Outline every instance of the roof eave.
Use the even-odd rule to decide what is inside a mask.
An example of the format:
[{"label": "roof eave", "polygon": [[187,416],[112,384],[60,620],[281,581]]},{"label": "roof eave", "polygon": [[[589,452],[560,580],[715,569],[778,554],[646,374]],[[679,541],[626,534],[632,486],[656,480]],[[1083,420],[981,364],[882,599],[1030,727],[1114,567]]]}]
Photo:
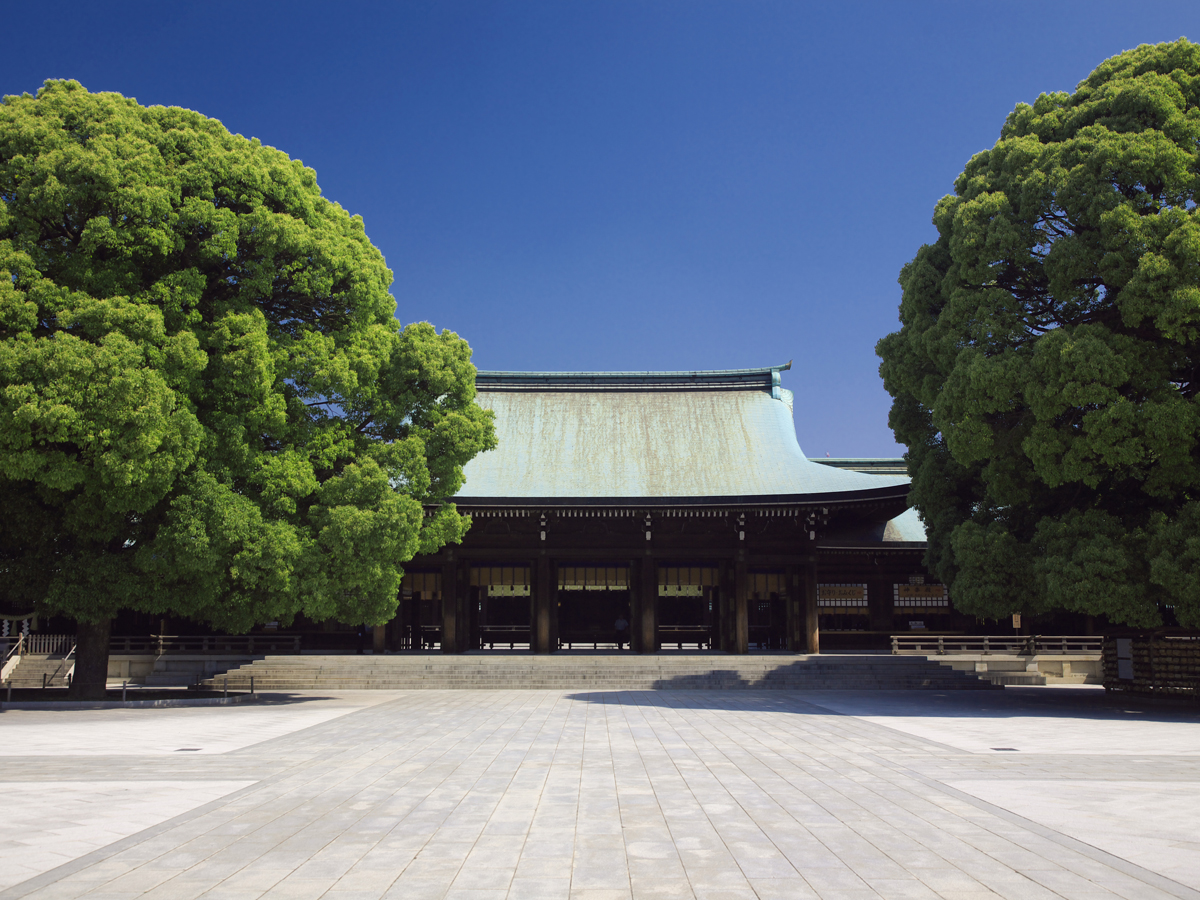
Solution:
[{"label": "roof eave", "polygon": [[846,506],[906,500],[910,487],[909,482],[874,489],[783,495],[698,496],[680,497],[480,497],[458,496],[449,499],[457,505],[480,507],[605,507],[620,508],[639,507],[788,506]]}]

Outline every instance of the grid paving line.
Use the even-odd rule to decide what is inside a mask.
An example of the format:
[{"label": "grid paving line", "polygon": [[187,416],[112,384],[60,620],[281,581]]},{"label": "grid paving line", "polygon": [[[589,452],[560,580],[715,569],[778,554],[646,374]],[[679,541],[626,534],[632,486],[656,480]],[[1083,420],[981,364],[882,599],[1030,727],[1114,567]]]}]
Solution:
[{"label": "grid paving line", "polygon": [[[903,799],[914,791],[907,772],[881,771],[855,751],[846,753],[843,764],[855,766],[854,771],[831,776],[837,755],[827,752],[828,732],[822,734],[819,740],[805,742],[803,749],[782,747],[773,758],[766,753],[787,740],[787,729],[756,729],[749,723],[738,740],[732,732],[764,714],[755,704],[744,704],[739,708],[725,709],[714,717],[724,738],[707,740],[714,760],[731,746],[743,750],[733,766],[717,768],[711,783],[728,793],[730,778],[747,777],[763,794],[773,793],[775,785],[786,785],[792,793],[786,806],[788,815],[796,814],[795,797],[803,793],[798,787],[807,778],[824,778],[828,790],[820,795],[828,807],[835,810],[840,823],[876,844],[887,843],[882,823],[876,828],[863,807],[869,806],[873,792],[886,800],[884,807],[896,812],[903,809]],[[683,783],[704,777],[699,767],[693,769],[687,765],[687,754],[694,750],[669,729],[652,732],[654,737],[627,725],[640,717],[659,724],[677,713],[679,708],[655,704],[643,710],[633,710],[638,704],[613,698],[601,704],[609,746],[608,769],[617,768],[612,796],[620,817],[642,808],[633,791],[647,781],[658,788],[655,793],[659,812],[669,827],[678,822],[683,808],[665,803],[659,793],[669,788],[671,781],[663,781],[673,773]],[[1002,855],[1009,839],[1028,835],[1029,831],[1023,822],[1007,829],[1001,828],[990,811],[981,811],[977,804],[954,802],[931,803],[912,816],[912,822],[930,821],[938,826],[937,838],[930,837],[927,841],[957,864],[961,861],[950,849],[957,847],[969,856],[972,838],[987,846],[990,853]],[[473,776],[478,776],[479,794],[495,790],[495,780],[487,771],[519,770],[511,754],[496,753],[483,769],[467,767]],[[757,802],[764,797],[754,795],[744,807],[754,820],[764,826],[770,835],[784,828],[783,822],[769,813],[770,805]],[[957,760],[940,760],[937,767],[944,771],[964,771],[965,764],[989,777],[1001,770],[1003,764],[993,762],[983,765]],[[519,744],[525,754],[531,753],[532,744],[518,737],[519,729],[496,730],[496,746]],[[383,780],[394,777],[400,768],[389,770],[386,765],[365,765],[354,777]],[[596,747],[587,740],[590,707],[583,703],[584,737],[577,743],[581,761]],[[644,759],[632,789],[622,766],[635,752]],[[314,777],[334,763],[334,756],[327,755],[321,764],[303,763],[297,765]],[[902,768],[921,769],[929,758],[914,755],[901,760],[891,759],[890,763],[903,762]],[[1104,863],[1079,857],[1074,868],[1089,868],[1085,877],[1097,878],[1092,866],[1104,867]],[[1007,896],[1013,885],[1006,880],[997,878],[994,886]],[[813,765],[797,765],[796,756],[812,753]],[[535,810],[541,810],[551,775],[547,776]],[[339,827],[356,820],[354,816],[344,817],[331,812]],[[418,767],[396,782],[419,777],[426,767]],[[1048,758],[1040,768],[1051,773],[1055,772],[1056,761]],[[559,743],[566,734],[568,715],[560,719]],[[582,761],[574,775],[577,785],[581,784],[585,768]],[[840,852],[849,852],[844,844],[831,840],[830,845]],[[595,765],[595,759],[588,759],[591,774],[597,775],[601,767]],[[366,791],[354,796],[376,799],[378,792]],[[344,749],[335,764],[342,765],[350,754]],[[582,813],[577,799],[573,820],[577,823]],[[223,809],[221,817],[226,828],[230,827],[227,811]],[[528,724],[534,736],[544,725]],[[670,760],[670,768],[661,765],[660,753]],[[553,759],[542,771],[552,773],[554,766]],[[495,721],[503,721],[505,707],[495,716]],[[459,710],[472,710],[471,703],[462,703]],[[691,704],[705,705],[697,698],[688,698]],[[464,757],[460,752],[454,756],[461,766]],[[441,770],[442,779],[454,777]],[[627,867],[632,871],[631,859],[626,857]],[[698,740],[697,744],[704,753],[704,744]],[[618,728],[618,719],[627,724]],[[583,789],[577,786],[576,797]],[[833,717],[823,717],[822,723]]]},{"label": "grid paving line", "polygon": [[[511,784],[516,778],[521,769],[521,765],[528,756],[540,735],[544,733],[547,725],[553,718],[556,701],[547,702],[550,698],[543,694],[538,700],[530,714],[521,724],[521,728],[513,733],[519,733],[527,727],[534,713],[541,712],[538,723],[527,744],[521,759],[512,769],[512,773],[507,783]],[[507,892],[510,887],[516,871],[516,862],[519,862],[525,843],[528,838],[528,829],[526,829],[516,855],[516,859],[504,890]],[[541,776],[538,791],[539,800],[544,788],[548,773],[548,768]],[[494,818],[496,809],[500,805],[498,801],[487,821]],[[486,823],[481,832],[481,836],[486,833]],[[537,800],[532,807],[536,810]]]},{"label": "grid paving line", "polygon": [[[951,797],[962,803],[963,807],[975,807],[977,813],[968,813],[970,821],[982,830],[999,835],[1033,834],[1049,840],[1069,853],[1059,854],[1052,860],[1040,854],[1032,854],[1042,858],[1053,867],[1074,874],[1069,863],[1079,859],[1086,860],[1081,867],[1098,862],[1111,871],[1131,876],[1140,880],[1149,888],[1154,888],[1168,895],[1189,900],[1200,900],[1200,892],[1093,846],[972,796],[914,771],[905,771],[909,777],[939,794]],[[899,769],[905,769],[901,764],[894,764]],[[1018,845],[1024,852],[1033,853]]]},{"label": "grid paving line", "polygon": [[[805,827],[805,824],[795,819],[794,815],[791,815],[789,810],[788,810],[780,804],[772,800],[773,805],[786,815],[789,815],[792,820],[800,827]],[[744,766],[739,766],[737,771],[746,776],[747,781],[752,784],[756,784],[754,777],[745,771]],[[807,882],[812,887],[816,888],[816,885],[805,875],[803,870],[797,869],[797,874]],[[767,833],[763,832],[765,838],[770,841],[777,851],[783,852],[771,837]],[[809,833],[820,842],[823,847],[829,849],[819,835],[810,831]],[[861,885],[866,885],[861,879],[857,879],[857,882],[854,887],[856,888]],[[748,759],[753,759],[753,755],[749,753],[741,754]],[[836,818],[831,815],[829,816],[831,823],[836,822]],[[730,743],[737,745],[737,741],[730,740]],[[821,877],[814,872],[814,877],[819,879]],[[750,815],[747,810],[747,813],[753,821],[755,816]],[[716,730],[721,731],[720,725]],[[783,854],[785,858],[788,858],[786,854]],[[771,799],[769,795],[767,799]],[[831,854],[834,851],[830,850]],[[838,855],[834,854],[835,858]],[[822,767],[827,769],[829,767]]]},{"label": "grid paving line", "polygon": [[[680,890],[677,895],[681,897],[694,896],[691,882],[687,875],[687,868],[679,854],[678,850],[666,811],[662,807],[660,796],[646,762],[646,755],[637,739],[638,730],[630,718],[630,710],[637,710],[644,728],[645,740],[665,757],[664,766],[669,766],[671,771],[676,771],[660,735],[656,732],[647,719],[643,710],[635,705],[621,702],[618,696],[618,707],[621,712],[621,719],[630,734],[631,742],[645,778],[647,788],[654,799],[654,806],[663,830],[670,839],[672,853],[663,860],[674,859],[679,868],[679,873],[684,881],[679,887],[686,885],[687,894]],[[630,869],[630,879],[631,891],[634,885],[633,869],[631,864]],[[657,877],[662,877],[662,869],[655,869]]]},{"label": "grid paving line", "polygon": [[[942,808],[936,804],[929,804],[930,806],[934,806],[938,813],[938,814],[946,814],[946,812],[950,812],[951,817],[949,822],[953,822],[953,810],[949,810]],[[933,827],[936,829],[941,828],[940,824],[930,821],[928,817],[919,816],[927,826]],[[867,725],[865,726],[874,725],[872,722],[856,722],[856,724],[861,725]],[[947,864],[953,865],[953,860],[946,860]],[[930,848],[936,853],[936,849],[934,846]],[[940,853],[936,855],[944,859]],[[756,780],[750,776],[750,780],[753,781]],[[926,844],[926,841],[922,841],[922,844]],[[852,760],[847,763],[853,764]],[[939,815],[938,818],[942,818],[943,816]],[[1049,859],[1048,862],[1052,862]],[[1055,868],[1058,868],[1057,864]],[[829,786],[832,787],[832,785]],[[836,790],[836,788],[833,789]]]},{"label": "grid paving line", "polygon": [[[672,755],[671,761],[680,780],[694,800],[697,808],[704,813],[713,834],[721,843],[722,847],[747,883],[749,885],[749,878],[729,843],[706,810],[692,783],[679,766],[679,759]],[[670,733],[679,737],[680,741],[691,757],[700,760],[699,754],[694,747],[674,724],[668,721],[663,712],[664,708],[675,708],[667,703],[654,706],[657,724],[651,721],[644,707],[638,707],[660,744],[662,743],[662,730],[666,728],[670,729]],[[796,877],[807,887],[812,887],[800,871],[789,862]],[[726,788],[723,781],[718,781],[732,804],[736,806],[736,800],[730,790]],[[696,886],[685,864],[684,871],[689,879],[689,884],[695,893]],[[711,768],[707,765],[701,764],[694,774],[705,772],[711,773]],[[787,856],[772,842],[772,846],[782,859],[788,860]],[[695,730],[696,738],[708,741],[697,728]],[[677,829],[672,828],[669,818],[666,822],[674,838]]]},{"label": "grid paving line", "polygon": [[[349,717],[354,716],[359,713],[369,713],[373,707],[367,707],[361,709],[353,710],[345,715],[326,722],[319,723],[304,730],[307,732],[314,730],[318,730],[322,731],[326,730],[325,726],[331,726]],[[308,739],[300,742],[303,744],[308,744],[315,743],[316,739],[311,733],[304,736]],[[260,747],[264,744],[271,743],[276,740],[285,740],[291,735],[284,735],[270,741],[261,742],[258,746]],[[327,757],[338,755],[339,751],[336,748],[328,753],[320,754]],[[294,794],[296,786],[292,785],[283,793],[288,794]],[[154,861],[153,858],[142,861],[142,865],[146,865]],[[213,828],[219,827],[219,823],[214,823],[211,827],[205,830],[210,830]],[[316,779],[310,778],[305,783],[310,783]],[[53,869],[48,874],[58,871],[58,869]],[[278,821],[279,816],[275,816],[275,821]],[[244,792],[240,791],[236,793],[240,795]],[[286,776],[286,772],[280,774]],[[109,845],[110,848],[114,845]],[[135,835],[130,837],[137,837]]]},{"label": "grid paving line", "polygon": [[[958,828],[952,816],[948,821],[932,822],[924,817],[920,817],[925,823],[935,827],[947,836],[946,840],[938,841],[923,840],[922,844],[929,847],[950,864],[969,875],[973,873],[967,870],[975,866],[968,866],[964,857],[969,858],[975,853],[985,856],[973,847],[963,844],[959,837],[950,838]],[[882,778],[883,773],[876,767],[872,767],[869,774],[872,784],[867,787],[865,780],[862,786],[863,790],[871,796],[881,797],[887,805],[895,805],[897,809],[902,809],[894,796],[884,797],[875,790],[878,781],[887,779]],[[839,818],[843,823],[847,817],[843,811]],[[840,789],[849,796],[857,792]],[[857,799],[853,801],[865,809],[865,805]],[[895,814],[888,815],[888,820],[895,821]],[[942,812],[953,811],[942,808]],[[940,820],[944,820],[945,816],[940,816]],[[849,762],[854,765],[854,760]]]}]

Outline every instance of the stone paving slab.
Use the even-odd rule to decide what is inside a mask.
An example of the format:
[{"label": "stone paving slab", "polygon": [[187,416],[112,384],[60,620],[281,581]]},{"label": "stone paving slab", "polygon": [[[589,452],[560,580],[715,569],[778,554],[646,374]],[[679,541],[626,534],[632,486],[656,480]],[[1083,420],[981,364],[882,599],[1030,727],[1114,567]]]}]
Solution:
[{"label": "stone paving slab", "polygon": [[[372,697],[349,692],[305,705],[179,710],[0,713],[4,781],[23,787],[29,847],[63,845],[88,831],[89,819],[61,798],[144,783],[148,796],[175,772],[179,792],[226,791],[128,834],[105,833],[103,816],[91,820],[101,848],[78,842],[63,853],[77,858],[0,891],[0,900],[12,898],[405,898],[601,899],[608,898],[1013,898],[1200,898],[1192,803],[1177,801],[1200,785],[1200,758],[1189,748],[1197,717],[1158,710],[1135,716],[1084,697],[1007,691],[956,698],[950,706],[928,692],[717,692],[411,691]],[[1038,747],[1037,752],[963,748],[981,736],[996,746]],[[1127,812],[1164,798],[1158,817],[1148,821]],[[1120,750],[1136,739],[1159,752],[1135,756]],[[1110,841],[1114,815],[1131,839]],[[1171,842],[1166,857],[1145,850],[1163,838]],[[205,751],[179,752],[185,736]],[[64,820],[83,831],[52,834]],[[1044,747],[1043,725],[1059,736]],[[59,783],[38,793],[36,782]],[[924,730],[939,719],[933,740]]]},{"label": "stone paving slab", "polygon": [[253,781],[36,781],[0,783],[3,813],[0,817],[0,888],[6,888],[69,862],[98,849],[250,785]]},{"label": "stone paving slab", "polygon": [[1059,780],[979,780],[950,782],[950,786],[1185,884],[1200,885],[1200,782],[1149,783],[1138,781],[1100,780],[1079,781]]},{"label": "stone paving slab", "polygon": [[5,709],[0,717],[0,757],[24,756],[153,755],[178,752],[182,748],[205,754],[225,753],[351,713],[357,709],[394,699],[396,692],[358,691],[332,695],[314,691],[293,703],[263,701],[234,709],[223,706],[152,708],[123,707],[116,709],[97,707],[73,708],[69,703],[49,709]]}]

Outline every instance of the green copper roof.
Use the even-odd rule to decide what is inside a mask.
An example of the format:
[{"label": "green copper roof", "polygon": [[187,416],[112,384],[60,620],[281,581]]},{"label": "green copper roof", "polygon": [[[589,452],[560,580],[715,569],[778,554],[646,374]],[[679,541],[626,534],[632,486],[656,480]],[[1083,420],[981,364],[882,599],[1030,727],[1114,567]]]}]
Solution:
[{"label": "green copper roof", "polygon": [[706,372],[618,373],[478,373],[478,401],[495,414],[499,448],[476,457],[466,466],[466,485],[455,499],[459,502],[495,503],[513,501],[629,503],[641,500],[688,502],[794,502],[902,497],[907,493],[907,477],[870,475],[809,462],[799,447],[786,392],[781,389],[779,375],[787,366]]},{"label": "green copper roof", "polygon": [[927,541],[925,526],[916,510],[911,508],[899,516],[894,518],[888,522],[885,528],[882,540],[886,542],[902,542],[915,543]]}]

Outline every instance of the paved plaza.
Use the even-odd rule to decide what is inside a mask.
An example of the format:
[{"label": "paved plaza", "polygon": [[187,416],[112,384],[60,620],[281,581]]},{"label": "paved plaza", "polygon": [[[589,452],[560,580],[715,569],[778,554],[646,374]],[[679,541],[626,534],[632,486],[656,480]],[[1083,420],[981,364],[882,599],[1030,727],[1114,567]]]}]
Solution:
[{"label": "paved plaza", "polygon": [[0,715],[0,898],[224,898],[571,900],[634,898],[814,898],[914,900],[921,898],[1129,898],[1200,898],[1200,716],[1193,712],[1111,702],[1096,689],[1009,688],[1002,692],[733,692],[395,691],[319,693],[241,706],[173,709],[9,710]]}]

